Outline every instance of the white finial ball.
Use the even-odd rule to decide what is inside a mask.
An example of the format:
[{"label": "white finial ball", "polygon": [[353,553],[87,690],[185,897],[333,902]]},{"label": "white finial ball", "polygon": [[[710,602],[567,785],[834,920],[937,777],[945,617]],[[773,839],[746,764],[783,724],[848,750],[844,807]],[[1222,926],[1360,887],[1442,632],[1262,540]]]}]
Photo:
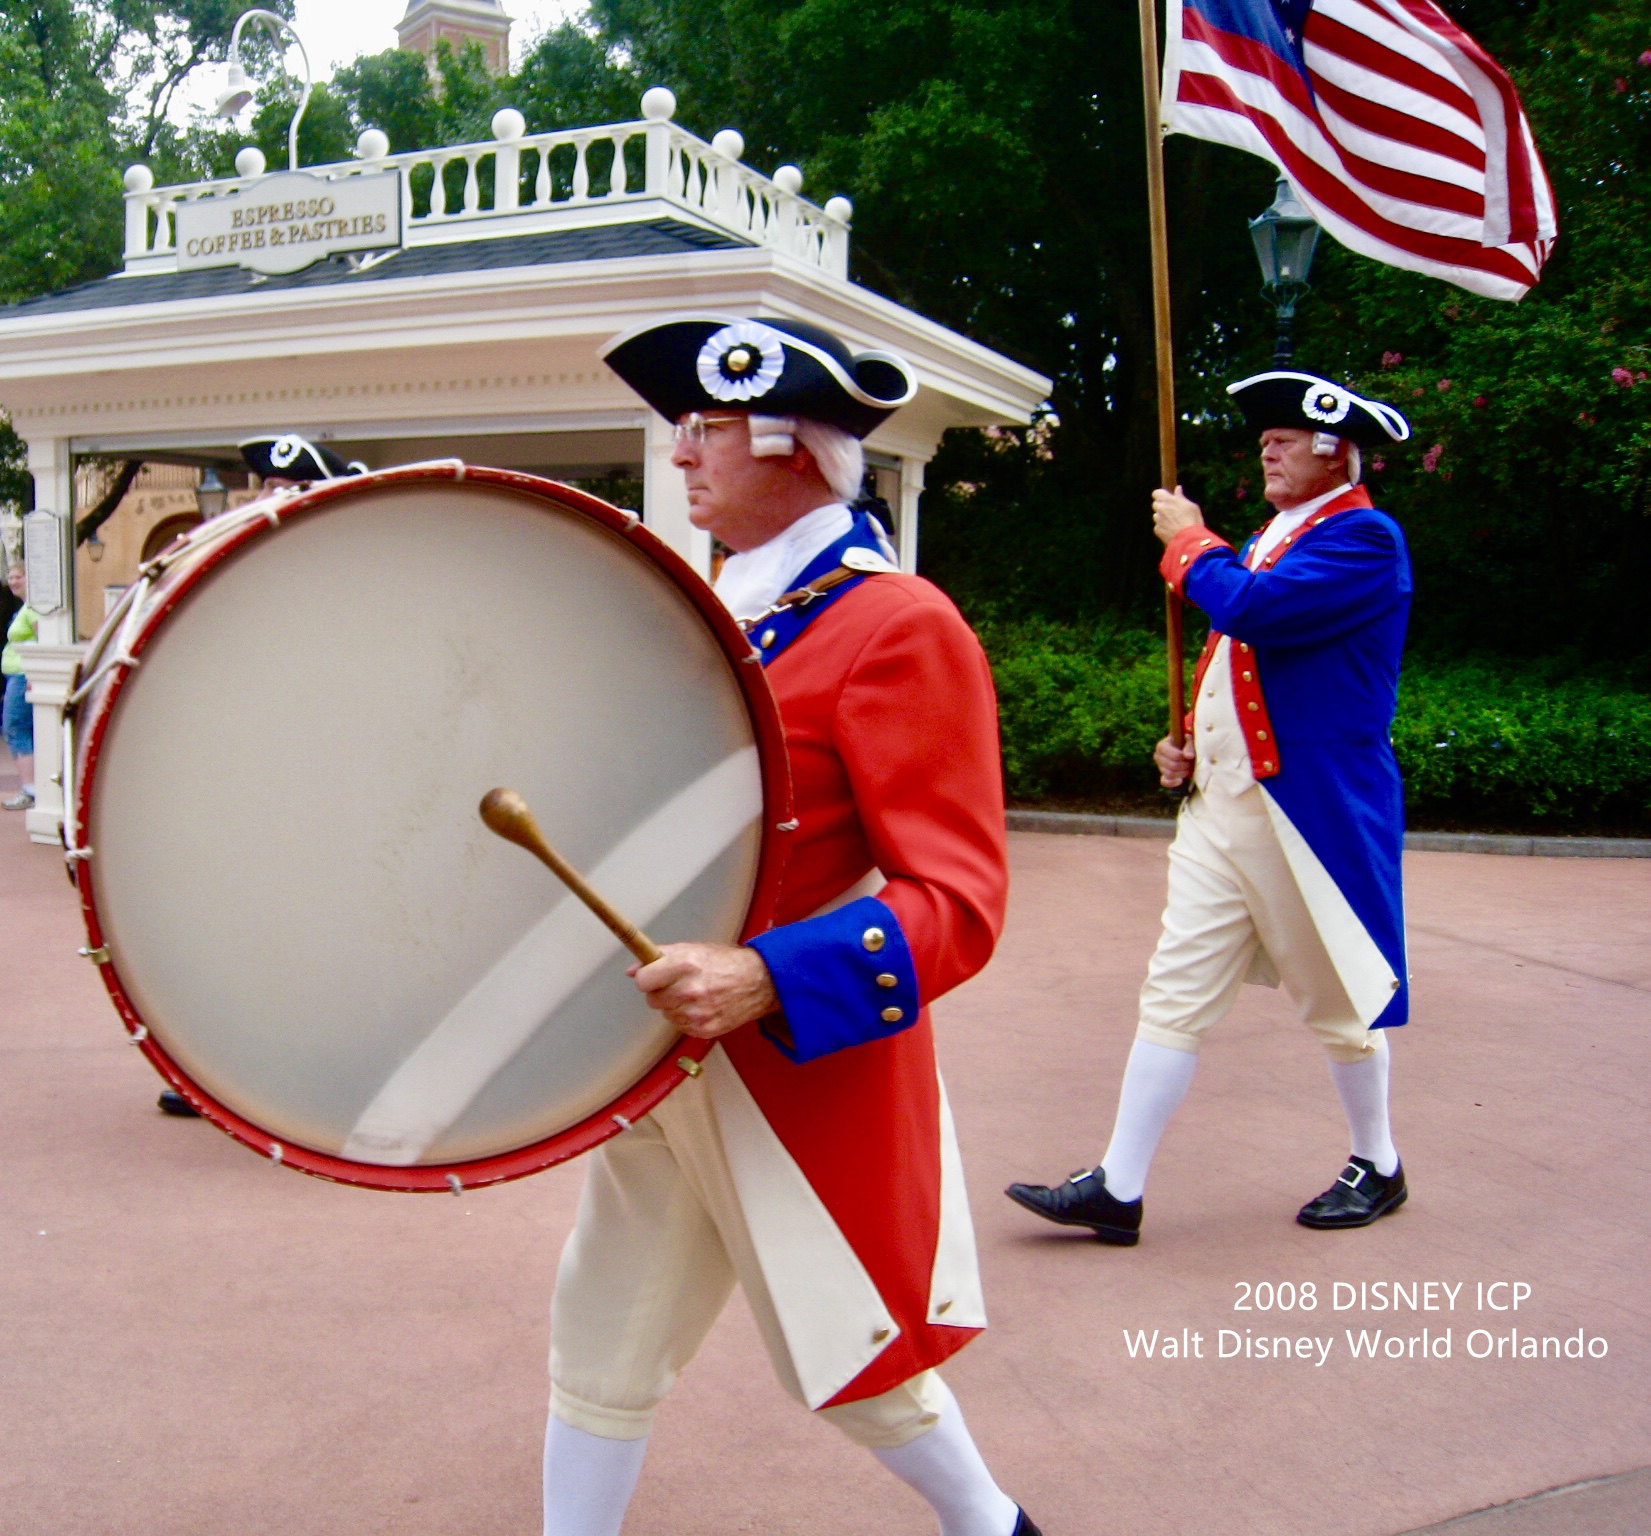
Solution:
[{"label": "white finial ball", "polygon": [[853,212],[853,203],[847,198],[839,195],[832,198],[825,204],[824,211],[827,217],[847,226],[852,220]]},{"label": "white finial ball", "polygon": [[743,137],[737,130],[727,128],[717,132],[712,141],[712,150],[729,161],[738,161],[743,153],[745,145]]},{"label": "white finial ball", "polygon": [[266,167],[266,157],[260,149],[254,146],[245,146],[237,153],[234,164],[237,173],[240,177],[248,179],[255,178],[264,174]]},{"label": "white finial ball", "polygon": [[674,115],[677,105],[676,97],[669,88],[662,86],[655,86],[646,91],[641,98],[641,111],[645,120],[657,122],[669,121]]},{"label": "white finial ball", "polygon": [[794,195],[800,191],[804,179],[802,170],[794,165],[788,164],[778,167],[773,175],[773,182],[784,192]]},{"label": "white finial ball", "polygon": [[515,108],[505,107],[495,113],[491,121],[491,127],[495,140],[502,142],[512,142],[519,139],[525,134],[526,124],[524,116]]},{"label": "white finial ball", "polygon": [[152,188],[154,183],[153,171],[147,166],[141,163],[130,166],[125,172],[123,180],[126,191],[133,193],[146,192]]},{"label": "white finial ball", "polygon": [[362,160],[374,161],[384,158],[390,151],[390,142],[388,136],[382,130],[368,126],[358,137],[356,149],[357,156]]}]

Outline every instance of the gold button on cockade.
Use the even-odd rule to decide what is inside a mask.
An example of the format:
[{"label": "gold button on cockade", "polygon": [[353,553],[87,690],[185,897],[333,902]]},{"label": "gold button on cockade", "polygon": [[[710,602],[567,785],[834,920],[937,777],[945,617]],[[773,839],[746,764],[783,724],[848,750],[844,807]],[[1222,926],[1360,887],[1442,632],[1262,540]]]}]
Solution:
[{"label": "gold button on cockade", "polygon": [[759,642],[763,648],[771,647],[777,638],[776,631],[771,628],[763,632]]},{"label": "gold button on cockade", "polygon": [[887,1023],[898,1023],[905,1017],[901,1008],[892,1006],[882,1010],[881,1015],[882,1020]]},{"label": "gold button on cockade", "polygon": [[877,985],[885,989],[897,986],[897,978],[893,974],[887,973],[881,973],[876,978]]},{"label": "gold button on cockade", "polygon": [[878,952],[884,947],[886,940],[885,932],[878,927],[871,927],[864,931],[861,943],[868,952]]}]

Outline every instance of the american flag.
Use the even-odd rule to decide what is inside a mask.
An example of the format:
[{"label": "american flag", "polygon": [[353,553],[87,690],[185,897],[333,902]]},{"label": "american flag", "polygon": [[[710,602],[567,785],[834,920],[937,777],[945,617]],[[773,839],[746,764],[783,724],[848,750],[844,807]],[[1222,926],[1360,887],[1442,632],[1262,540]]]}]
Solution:
[{"label": "american flag", "polygon": [[1537,281],[1557,233],[1553,194],[1513,84],[1493,59],[1430,0],[1168,0],[1163,98],[1165,129],[1235,146],[1273,162],[1324,228],[1346,247],[1377,260],[1438,277],[1486,296],[1517,301]]}]

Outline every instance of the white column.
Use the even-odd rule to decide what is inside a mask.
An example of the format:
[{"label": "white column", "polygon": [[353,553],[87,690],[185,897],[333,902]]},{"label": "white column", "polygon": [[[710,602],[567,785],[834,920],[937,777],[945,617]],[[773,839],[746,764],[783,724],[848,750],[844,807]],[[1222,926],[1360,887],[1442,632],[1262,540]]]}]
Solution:
[{"label": "white column", "polygon": [[917,572],[918,550],[919,505],[924,485],[926,460],[903,455],[900,459],[900,501],[898,525],[898,548],[899,564],[902,571],[912,574]]},{"label": "white column", "polygon": [[689,520],[689,506],[683,473],[669,461],[674,445],[673,426],[655,412],[650,412],[645,430],[643,519],[646,526],[681,556],[701,575],[709,579],[711,550],[710,535],[693,527]]},{"label": "white column", "polygon": [[28,684],[27,698],[33,708],[34,742],[35,805],[25,813],[25,826],[30,839],[38,844],[60,845],[64,809],[63,784],[65,777],[62,749],[62,718],[75,670],[85,646],[35,643],[18,647]]},{"label": "white column", "polygon": [[50,513],[59,523],[58,547],[61,564],[61,601],[52,612],[40,614],[38,643],[21,648],[34,724],[36,803],[24,816],[28,834],[34,842],[58,844],[63,812],[62,714],[73,669],[83,648],[77,644],[72,522],[73,516],[72,462],[67,439],[31,439],[28,443],[28,467],[34,481],[35,511]]}]

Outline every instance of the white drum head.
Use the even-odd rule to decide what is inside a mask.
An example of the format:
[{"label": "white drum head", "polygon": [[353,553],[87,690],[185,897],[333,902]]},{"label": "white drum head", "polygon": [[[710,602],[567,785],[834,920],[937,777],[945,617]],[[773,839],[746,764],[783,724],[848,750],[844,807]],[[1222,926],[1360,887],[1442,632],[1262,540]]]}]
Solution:
[{"label": "white drum head", "polygon": [[364,1166],[362,1181],[406,1185],[370,1171],[483,1165],[555,1139],[616,1103],[681,1042],[623,974],[631,957],[542,866],[483,827],[476,805],[495,784],[519,789],[551,842],[654,941],[737,941],[749,918],[764,848],[764,751],[744,668],[667,561],[575,506],[577,493],[530,497],[504,484],[410,479],[369,477],[254,538],[183,591],[113,698],[82,796],[91,904],[123,997],[170,1063],[211,1100],[286,1148]]}]

